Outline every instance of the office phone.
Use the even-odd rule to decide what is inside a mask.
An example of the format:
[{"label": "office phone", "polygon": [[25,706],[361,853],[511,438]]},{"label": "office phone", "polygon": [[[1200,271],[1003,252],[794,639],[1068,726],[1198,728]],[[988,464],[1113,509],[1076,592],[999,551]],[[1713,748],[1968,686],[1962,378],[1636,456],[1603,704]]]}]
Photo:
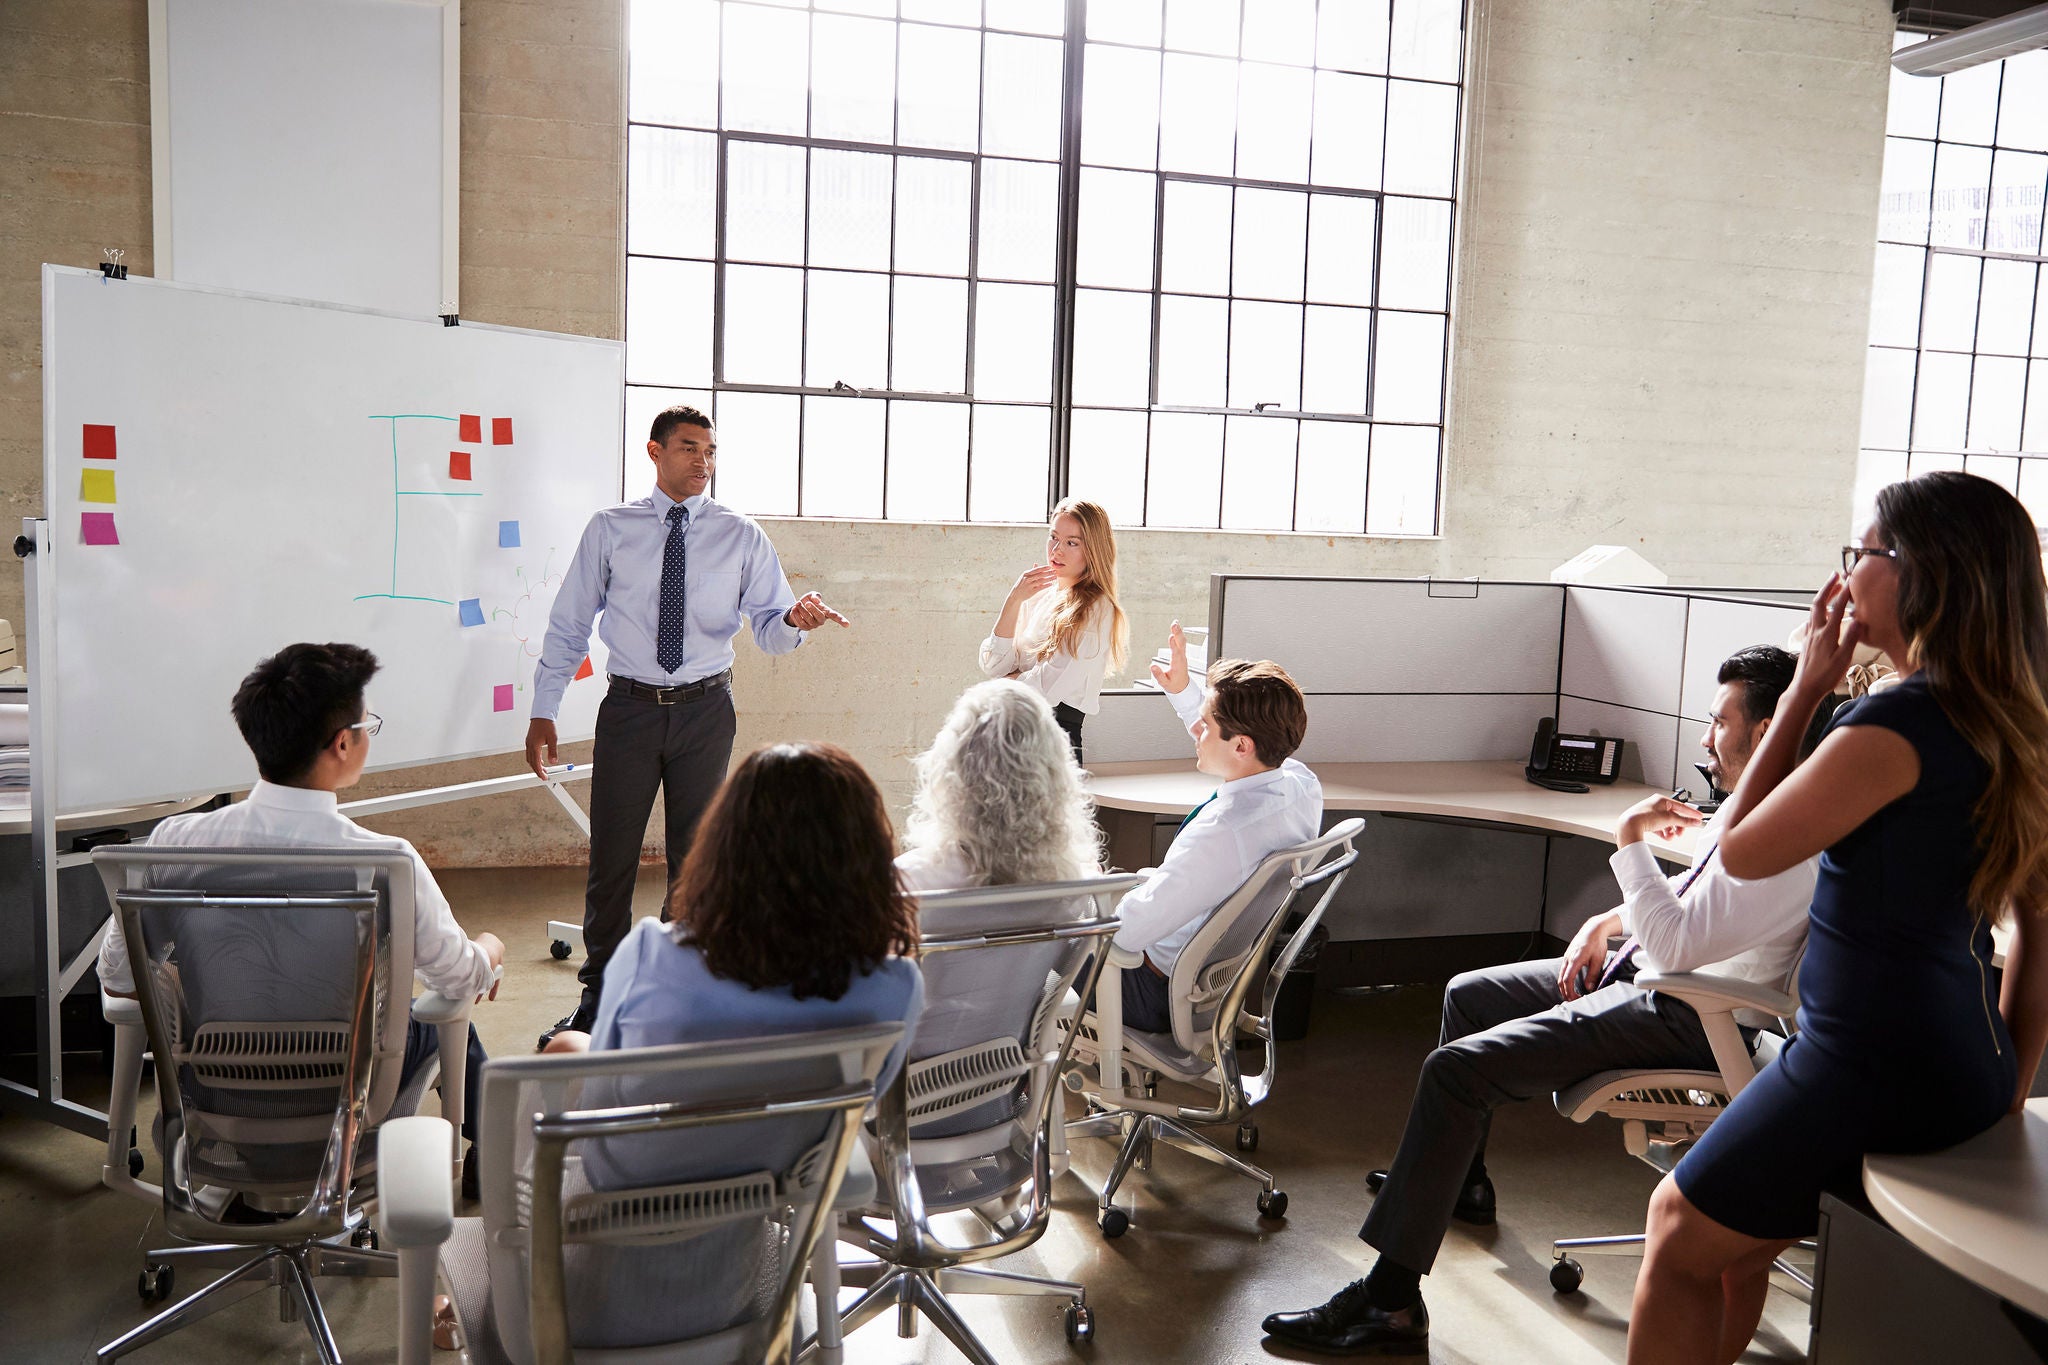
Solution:
[{"label": "office phone", "polygon": [[1619,776],[1623,739],[1558,732],[1554,718],[1544,717],[1537,724],[1525,773],[1528,781],[1552,790],[1583,793],[1589,790],[1587,783],[1612,784]]}]

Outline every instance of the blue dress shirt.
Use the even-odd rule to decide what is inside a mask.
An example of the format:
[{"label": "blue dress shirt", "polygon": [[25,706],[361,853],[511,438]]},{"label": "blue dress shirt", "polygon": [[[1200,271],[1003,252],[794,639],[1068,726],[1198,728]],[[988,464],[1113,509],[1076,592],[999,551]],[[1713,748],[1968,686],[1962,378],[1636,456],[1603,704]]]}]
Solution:
[{"label": "blue dress shirt", "polygon": [[751,519],[700,494],[686,499],[687,612],[684,660],[675,671],[663,670],[657,662],[662,570],[668,530],[667,513],[677,504],[658,487],[647,497],[600,511],[589,521],[555,600],[535,676],[533,718],[555,719],[568,684],[587,653],[593,622],[609,654],[608,672],[661,687],[691,682],[730,669],[734,660],[732,641],[745,616],[762,651],[785,654],[801,645],[804,635],[784,619],[796,600],[767,534]]}]

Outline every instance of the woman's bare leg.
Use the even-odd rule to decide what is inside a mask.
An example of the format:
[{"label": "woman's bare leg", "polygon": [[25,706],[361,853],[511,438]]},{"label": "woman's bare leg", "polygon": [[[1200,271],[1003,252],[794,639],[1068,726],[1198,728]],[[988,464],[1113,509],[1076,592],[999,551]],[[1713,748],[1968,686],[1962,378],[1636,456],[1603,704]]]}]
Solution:
[{"label": "woman's bare leg", "polygon": [[1627,1357],[1630,1365],[1719,1365],[1729,1313],[1724,1275],[1742,1267],[1771,1244],[1738,1233],[1709,1218],[1686,1199],[1671,1176],[1666,1176],[1652,1196],[1648,1220],[1646,1254],[1633,1299]]}]

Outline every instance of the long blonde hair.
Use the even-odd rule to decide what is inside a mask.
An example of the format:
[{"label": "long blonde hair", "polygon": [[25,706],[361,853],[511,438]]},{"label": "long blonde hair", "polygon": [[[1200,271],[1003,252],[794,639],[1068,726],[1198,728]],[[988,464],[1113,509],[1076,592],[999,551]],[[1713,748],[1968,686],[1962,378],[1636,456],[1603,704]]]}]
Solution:
[{"label": "long blonde hair", "polygon": [[1048,637],[1037,654],[1041,661],[1061,651],[1074,655],[1099,602],[1111,615],[1109,672],[1119,672],[1125,665],[1128,646],[1128,622],[1117,600],[1116,549],[1113,529],[1106,511],[1094,502],[1068,497],[1053,509],[1050,524],[1064,515],[1074,516],[1080,527],[1080,537],[1086,558],[1086,569],[1072,588],[1061,593],[1052,617]]},{"label": "long blonde hair", "polygon": [[1877,497],[1877,526],[1898,565],[1897,621],[1906,643],[1907,665],[1925,674],[1930,691],[1961,736],[1989,767],[1990,778],[1974,812],[1981,859],[1970,888],[1970,904],[1978,917],[1997,920],[2016,899],[2036,911],[2048,905],[2048,598],[2038,533],[2026,510],[2010,492],[1986,479],[1953,471],[1938,471],[1885,487]]}]

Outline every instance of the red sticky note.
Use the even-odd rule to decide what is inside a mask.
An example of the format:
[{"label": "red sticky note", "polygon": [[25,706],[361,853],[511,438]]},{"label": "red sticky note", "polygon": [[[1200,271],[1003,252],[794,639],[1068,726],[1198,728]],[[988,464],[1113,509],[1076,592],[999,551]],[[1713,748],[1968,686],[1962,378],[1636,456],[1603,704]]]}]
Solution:
[{"label": "red sticky note", "polygon": [[91,459],[112,460],[116,458],[116,430],[113,425],[83,424],[83,458]]},{"label": "red sticky note", "polygon": [[586,655],[573,677],[572,682],[593,676],[594,671],[590,657]]},{"label": "red sticky note", "polygon": [[449,478],[457,480],[471,481],[471,454],[465,451],[450,451],[449,456]]},{"label": "red sticky note", "polygon": [[459,417],[459,441],[467,443],[476,443],[481,441],[481,419],[479,415],[464,414]]},{"label": "red sticky note", "polygon": [[513,432],[512,419],[508,417],[494,417],[492,421],[492,443],[496,445],[507,445],[513,443]]},{"label": "red sticky note", "polygon": [[513,684],[503,684],[494,686],[494,697],[493,708],[494,712],[505,712],[513,710],[514,688]]},{"label": "red sticky note", "polygon": [[114,514],[110,512],[83,512],[81,522],[82,542],[87,545],[116,545],[120,543],[115,525]]}]

